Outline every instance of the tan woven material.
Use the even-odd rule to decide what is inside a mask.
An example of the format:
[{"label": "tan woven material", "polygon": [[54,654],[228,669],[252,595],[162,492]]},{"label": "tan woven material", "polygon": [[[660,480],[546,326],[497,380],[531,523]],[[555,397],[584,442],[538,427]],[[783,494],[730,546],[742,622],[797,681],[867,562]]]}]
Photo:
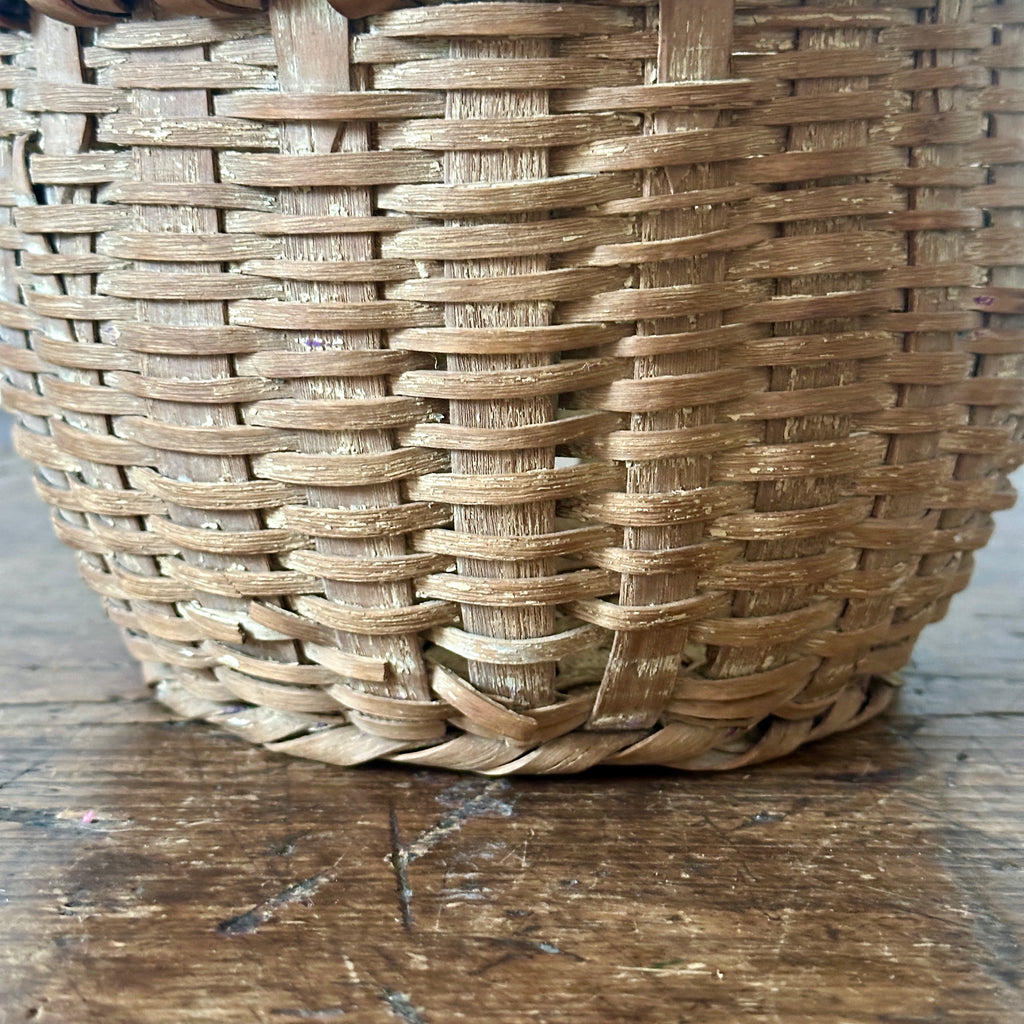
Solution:
[{"label": "tan woven material", "polygon": [[[1024,401],[1024,4],[946,0],[791,2],[709,0],[428,4],[349,23],[322,0],[283,0],[269,9],[204,20],[212,1],[186,0],[80,30],[35,14],[31,31],[3,33],[1,363],[19,451],[33,461],[56,527],[167,705],[279,751],[346,765],[373,759],[490,772],[574,772],[599,763],[706,769],[751,764],[862,721],[884,708],[920,629],[941,617],[1012,493],[1005,474],[1021,460]],[[40,0],[40,10],[82,22],[70,0]]]}]

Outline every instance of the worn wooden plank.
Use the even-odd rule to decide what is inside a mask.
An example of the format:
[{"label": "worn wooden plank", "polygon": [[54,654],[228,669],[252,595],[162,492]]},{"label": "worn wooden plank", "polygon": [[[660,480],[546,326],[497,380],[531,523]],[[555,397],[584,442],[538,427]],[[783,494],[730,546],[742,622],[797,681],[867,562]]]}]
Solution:
[{"label": "worn wooden plank", "polygon": [[887,718],[753,771],[705,777],[604,771],[569,780],[499,780],[387,768],[346,771],[266,753],[204,726],[168,722],[139,694],[133,669],[85,593],[29,491],[26,469],[0,457],[0,1021],[101,1021],[117,1024],[356,1021],[360,1024],[663,1022],[966,1022],[1012,1024],[1021,1019],[1023,748],[1019,741],[1024,644],[1019,628],[1024,509],[1003,515],[993,546],[981,553],[974,588],[957,598],[947,623],[926,632],[900,708]]}]

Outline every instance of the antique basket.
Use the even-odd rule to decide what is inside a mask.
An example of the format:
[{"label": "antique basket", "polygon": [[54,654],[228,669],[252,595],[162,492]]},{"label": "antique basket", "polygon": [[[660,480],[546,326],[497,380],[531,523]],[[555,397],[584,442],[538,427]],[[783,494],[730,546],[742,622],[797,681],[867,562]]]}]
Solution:
[{"label": "antique basket", "polygon": [[9,4],[2,42],[0,359],[19,452],[37,465],[37,489],[162,702],[278,751],[345,765],[376,759],[493,773],[577,771],[599,763],[705,769],[751,764],[865,720],[887,705],[919,630],[941,617],[1012,494],[1005,475],[1021,460],[1024,377],[1024,3],[977,0],[621,0],[430,3],[349,22],[322,0],[274,0],[266,13],[246,1],[186,0],[128,11],[120,0],[39,0],[30,20]]}]

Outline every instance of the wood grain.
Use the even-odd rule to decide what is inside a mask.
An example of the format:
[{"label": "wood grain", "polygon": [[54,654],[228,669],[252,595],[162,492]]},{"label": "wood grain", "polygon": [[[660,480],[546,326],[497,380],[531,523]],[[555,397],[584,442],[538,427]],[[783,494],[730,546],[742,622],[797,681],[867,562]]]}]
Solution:
[{"label": "wood grain", "polygon": [[1000,529],[945,623],[926,632],[895,714],[756,771],[718,775],[598,771],[573,779],[491,781],[442,772],[373,768],[346,771],[264,752],[203,725],[173,723],[140,692],[134,667],[54,540],[21,464],[0,456],[0,1020],[140,1024],[343,1021],[371,1024],[650,1022],[968,1022],[1010,1024],[1021,1020],[1023,750],[1020,742],[1024,641],[1020,628],[1024,509],[1001,514]]}]

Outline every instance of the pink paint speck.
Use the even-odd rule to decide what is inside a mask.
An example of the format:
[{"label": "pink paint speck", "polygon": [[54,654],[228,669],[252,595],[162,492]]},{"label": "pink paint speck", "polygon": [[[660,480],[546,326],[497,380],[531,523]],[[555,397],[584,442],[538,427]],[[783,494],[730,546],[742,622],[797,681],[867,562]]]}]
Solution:
[{"label": "pink paint speck", "polygon": [[92,823],[96,818],[96,812],[90,808],[80,819],[81,823],[87,825]]}]

